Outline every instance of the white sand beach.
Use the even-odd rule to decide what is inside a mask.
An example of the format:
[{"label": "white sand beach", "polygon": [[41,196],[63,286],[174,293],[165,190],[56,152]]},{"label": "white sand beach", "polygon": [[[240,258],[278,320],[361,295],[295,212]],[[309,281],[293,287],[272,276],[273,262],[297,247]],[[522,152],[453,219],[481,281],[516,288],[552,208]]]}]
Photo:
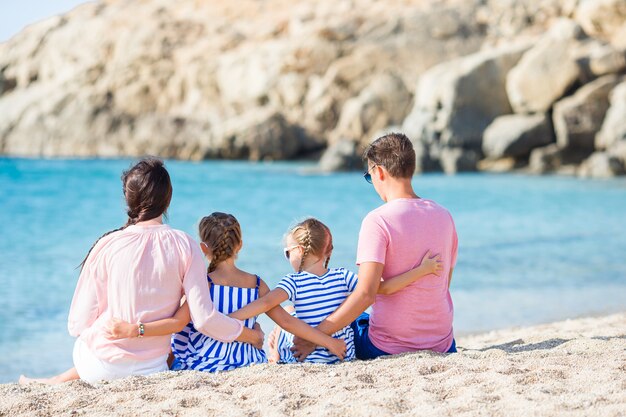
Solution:
[{"label": "white sand beach", "polygon": [[78,415],[101,416],[113,415],[248,416],[390,416],[394,415],[445,416],[531,416],[535,415],[594,416],[626,416],[626,312],[604,317],[578,319],[531,327],[504,330],[458,338],[459,354],[444,355],[427,352],[401,355],[370,361],[359,361],[332,366],[316,365],[263,365],[217,374],[190,372],[168,372],[148,377],[134,377],[94,386],[78,381],[58,386],[0,384],[0,416],[35,415]]}]

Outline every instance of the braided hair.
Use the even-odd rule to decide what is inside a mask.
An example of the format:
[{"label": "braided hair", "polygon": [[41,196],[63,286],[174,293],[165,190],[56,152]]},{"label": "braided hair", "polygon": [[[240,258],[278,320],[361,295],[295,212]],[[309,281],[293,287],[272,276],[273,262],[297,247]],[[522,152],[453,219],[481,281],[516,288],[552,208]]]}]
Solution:
[{"label": "braided hair", "polygon": [[107,235],[124,229],[139,222],[153,219],[165,214],[171,201],[173,190],[169,174],[166,169],[162,160],[150,157],[142,159],[122,174],[123,192],[126,201],[128,218],[125,224],[119,228],[110,231],[102,235],[93,245],[80,265],[81,270],[98,241]]},{"label": "braided hair", "polygon": [[202,218],[199,225],[199,235],[202,242],[206,244],[213,254],[208,268],[208,273],[213,272],[220,263],[234,256],[242,241],[241,227],[236,218],[230,214],[215,212],[210,215]]},{"label": "braided hair", "polygon": [[333,247],[332,240],[332,236],[329,228],[320,221],[314,218],[309,218],[294,226],[289,233],[292,237],[303,249],[302,258],[297,272],[302,272],[305,261],[309,255],[317,256],[325,258],[324,267],[327,268],[329,263]]}]

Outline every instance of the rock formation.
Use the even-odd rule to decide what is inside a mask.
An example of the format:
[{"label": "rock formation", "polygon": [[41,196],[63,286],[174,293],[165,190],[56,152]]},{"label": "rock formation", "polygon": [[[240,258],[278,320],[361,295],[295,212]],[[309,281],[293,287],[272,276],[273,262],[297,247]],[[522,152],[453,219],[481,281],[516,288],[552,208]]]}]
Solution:
[{"label": "rock formation", "polygon": [[626,13],[623,0],[427,0],[378,2],[374,0],[324,0],[308,2],[242,0],[238,2],[172,2],[164,0],[109,0],[85,4],[66,14],[34,24],[0,46],[0,154],[15,156],[115,157],[154,154],[170,158],[198,160],[206,158],[268,160],[313,157],[328,149],[321,160],[324,170],[361,169],[360,156],[365,146],[381,132],[402,129],[415,141],[419,172],[443,170],[449,173],[495,167],[528,168],[537,172],[563,171],[596,176],[621,174],[624,109],[623,76],[626,72]]}]

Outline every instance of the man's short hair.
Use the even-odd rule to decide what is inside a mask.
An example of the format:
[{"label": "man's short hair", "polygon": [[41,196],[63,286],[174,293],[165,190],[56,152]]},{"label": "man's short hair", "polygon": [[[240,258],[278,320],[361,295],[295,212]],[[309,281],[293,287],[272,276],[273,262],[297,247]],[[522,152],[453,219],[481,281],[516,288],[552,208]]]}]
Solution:
[{"label": "man's short hair", "polygon": [[392,177],[401,178],[410,178],[414,175],[416,164],[416,155],[412,144],[406,135],[399,133],[390,133],[373,141],[366,149],[363,155],[364,162],[370,161],[385,168]]}]

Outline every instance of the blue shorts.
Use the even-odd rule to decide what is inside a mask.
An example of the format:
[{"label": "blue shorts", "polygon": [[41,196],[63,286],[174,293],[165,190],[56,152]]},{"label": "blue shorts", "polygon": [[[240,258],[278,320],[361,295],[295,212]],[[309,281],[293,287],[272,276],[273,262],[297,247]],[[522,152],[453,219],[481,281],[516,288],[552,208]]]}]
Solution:
[{"label": "blue shorts", "polygon": [[183,370],[183,364],[178,357],[174,356],[174,358],[170,367],[170,370],[173,371]]},{"label": "blue shorts", "polygon": [[[369,328],[369,313],[363,313],[350,325],[354,332],[354,341],[356,354],[356,358],[361,360],[374,359],[381,356],[390,355],[389,353],[383,351],[375,346],[374,345],[369,338],[368,334]],[[453,353],[457,352],[455,339],[453,339],[451,347],[446,353]]]}]

